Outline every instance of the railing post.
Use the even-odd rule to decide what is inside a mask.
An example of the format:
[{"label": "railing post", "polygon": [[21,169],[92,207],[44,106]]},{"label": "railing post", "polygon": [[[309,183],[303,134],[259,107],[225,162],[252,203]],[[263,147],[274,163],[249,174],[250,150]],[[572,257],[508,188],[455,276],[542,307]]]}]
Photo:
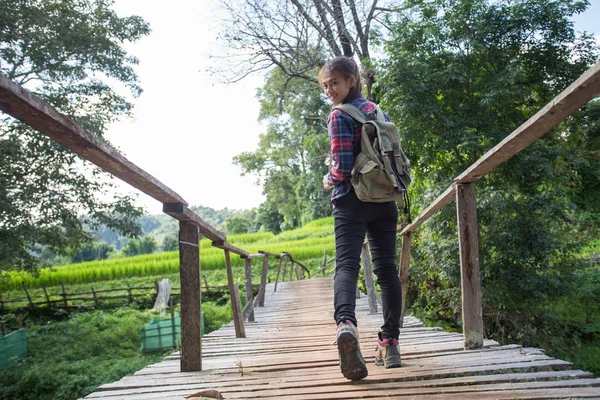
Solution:
[{"label": "railing post", "polygon": [[247,304],[250,304],[251,309],[248,315],[248,322],[254,322],[254,316],[253,303],[252,305],[253,299],[252,277],[251,274],[251,261],[249,257],[244,259],[245,266],[246,284],[245,283],[246,293],[246,298]]},{"label": "railing post", "polygon": [[234,326],[237,338],[242,338],[246,337],[244,325],[239,290],[234,282],[233,274],[229,250],[224,250],[225,256],[226,266],[228,281],[228,287],[230,292],[231,298],[231,303]]},{"label": "railing post", "polygon": [[376,292],[373,277],[373,273],[371,265],[369,252],[366,244],[363,244],[361,254],[364,272],[365,281],[367,292],[369,305],[369,309],[371,314],[377,313],[378,309],[377,304]]},{"label": "railing post", "polygon": [[[279,278],[280,277],[281,267],[283,260],[283,258],[286,256],[280,256],[279,258],[279,262],[276,279],[274,286],[274,292],[276,292]],[[287,264],[287,261],[286,262]]]},{"label": "railing post", "polygon": [[401,286],[401,308],[400,327],[403,327],[403,323],[405,314],[408,280],[408,273],[410,261],[411,242],[412,236],[412,232],[410,231],[403,235],[402,236],[402,245],[400,261],[399,272],[399,278]]},{"label": "railing post", "polygon": [[202,342],[201,319],[201,292],[200,269],[199,236],[198,227],[185,221],[180,221],[179,226],[180,279],[181,323],[181,359],[180,363],[182,372],[202,371]]},{"label": "railing post", "polygon": [[286,257],[283,270],[282,277],[282,282],[285,281],[287,268],[288,261],[289,257],[285,256]]},{"label": "railing post", "polygon": [[483,327],[481,293],[479,257],[479,244],[477,215],[475,191],[475,183],[456,184],[457,219],[458,223],[460,260],[461,270],[462,304],[464,343],[464,349],[475,349],[483,347]]},{"label": "railing post", "polygon": [[268,256],[265,254],[263,258],[263,265],[261,279],[260,293],[259,302],[258,306],[263,307],[264,305],[267,279],[268,269]]}]

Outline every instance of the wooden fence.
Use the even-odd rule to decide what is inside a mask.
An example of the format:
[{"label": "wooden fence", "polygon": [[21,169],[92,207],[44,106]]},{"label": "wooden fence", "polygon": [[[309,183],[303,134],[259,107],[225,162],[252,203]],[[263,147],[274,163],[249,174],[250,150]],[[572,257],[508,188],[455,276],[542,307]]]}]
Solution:
[{"label": "wooden fence", "polygon": [[409,225],[399,227],[399,231],[402,235],[402,246],[399,272],[402,288],[402,313],[404,313],[405,307],[412,232],[452,200],[456,198],[461,275],[463,332],[465,349],[481,348],[483,344],[483,326],[480,279],[478,225],[477,218],[475,184],[479,179],[505,162],[548,132],[569,116],[592,100],[600,94],[600,61],[591,68],[543,108],[475,162],[464,172],[454,179],[453,183]]},{"label": "wooden fence", "polygon": [[[98,306],[102,302],[120,300],[131,303],[138,297],[158,294],[158,286],[128,286],[124,288],[103,289],[97,290],[92,286],[90,291],[78,292],[68,292],[63,281],[61,284],[61,293],[50,293],[44,285],[42,285],[43,295],[33,296],[23,281],[23,290],[25,297],[21,298],[16,298],[4,299],[0,297],[0,312],[7,309],[44,307],[55,308],[78,308],[84,303],[93,303]],[[218,285],[212,286],[205,285],[201,294],[206,295],[224,293],[228,291],[228,286],[222,286]],[[172,287],[170,294],[172,296],[180,296],[179,287]],[[253,285],[254,290],[260,285]]]}]

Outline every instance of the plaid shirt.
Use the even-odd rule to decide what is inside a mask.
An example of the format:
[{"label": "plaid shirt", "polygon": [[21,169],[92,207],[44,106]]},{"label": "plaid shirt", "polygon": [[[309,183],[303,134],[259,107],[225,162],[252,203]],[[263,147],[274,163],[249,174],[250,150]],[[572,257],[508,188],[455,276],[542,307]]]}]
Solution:
[{"label": "plaid shirt", "polygon": [[[338,109],[333,109],[328,119],[328,129],[331,145],[332,168],[327,175],[327,182],[331,185],[335,185],[331,197],[332,201],[342,197],[347,194],[352,190],[352,186],[350,182],[351,172],[356,158],[360,152],[360,148],[362,124],[356,121],[350,116],[344,112]],[[373,104],[360,95],[349,103],[358,107],[365,115],[375,109]],[[390,119],[385,115],[386,120]]]}]

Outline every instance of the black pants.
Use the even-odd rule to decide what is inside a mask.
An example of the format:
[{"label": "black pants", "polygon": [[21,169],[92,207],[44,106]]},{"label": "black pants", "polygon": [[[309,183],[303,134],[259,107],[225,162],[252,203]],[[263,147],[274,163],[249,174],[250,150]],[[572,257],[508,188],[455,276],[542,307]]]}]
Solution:
[{"label": "black pants", "polygon": [[337,324],[342,320],[350,320],[357,326],[355,312],[357,283],[360,267],[360,258],[364,239],[366,233],[372,258],[373,270],[382,293],[382,303],[384,323],[381,328],[382,338],[399,338],[399,321],[401,313],[401,288],[398,276],[396,260],[396,233],[398,217],[398,210],[395,202],[379,203],[367,203],[359,200],[352,190],[349,194],[335,200],[335,205],[333,210],[336,248],[336,268],[334,280],[334,317]]}]

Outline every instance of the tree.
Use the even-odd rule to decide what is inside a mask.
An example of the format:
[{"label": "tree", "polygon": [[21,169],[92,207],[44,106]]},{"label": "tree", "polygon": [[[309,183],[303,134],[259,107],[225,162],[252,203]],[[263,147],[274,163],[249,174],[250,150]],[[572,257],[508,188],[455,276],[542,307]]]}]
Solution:
[{"label": "tree", "polygon": [[235,216],[227,219],[226,222],[227,234],[235,234],[248,233],[250,229],[251,224],[249,220],[243,217],[239,216]]},{"label": "tree", "polygon": [[221,71],[227,81],[237,81],[254,72],[271,70],[275,67],[279,68],[288,79],[300,78],[316,82],[314,69],[321,66],[327,57],[343,55],[349,57],[356,56],[362,62],[368,97],[371,96],[371,89],[374,79],[371,67],[371,42],[379,36],[378,27],[382,16],[391,11],[389,6],[378,1],[304,0],[295,0],[280,2],[269,0],[221,0],[225,13],[224,28],[220,37],[231,52],[224,57],[224,66]]},{"label": "tree", "polygon": [[71,258],[71,262],[76,263],[86,262],[96,260],[103,260],[108,258],[108,254],[114,251],[113,247],[106,243],[100,242],[101,243],[95,242],[97,243],[89,243],[76,250]]},{"label": "tree", "polygon": [[163,252],[179,250],[179,241],[177,237],[175,236],[166,236],[163,240],[163,242],[161,248]]},{"label": "tree", "polygon": [[[576,36],[569,16],[584,11],[589,3],[575,0],[555,1],[538,0],[498,1],[476,0],[428,1],[410,0],[393,29],[393,37],[388,44],[386,61],[382,63],[377,87],[385,108],[398,123],[405,149],[413,163],[414,181],[412,195],[418,208],[423,208],[452,183],[452,179],[541,108],[596,61],[599,49],[588,34]],[[582,122],[585,118],[585,109],[477,183],[478,211],[482,242],[481,260],[486,326],[491,337],[514,339],[535,324],[543,313],[543,299],[559,295],[571,270],[571,256],[575,243],[573,217],[577,212],[570,191],[576,166],[584,163],[586,156],[577,142],[584,133]],[[412,289],[418,304],[439,318],[456,320],[460,312],[460,276],[456,232],[456,215],[452,207],[447,207],[417,233],[412,276],[418,287]]]},{"label": "tree", "polygon": [[[128,112],[132,106],[123,94],[118,93],[107,84],[110,80],[120,82],[134,97],[142,93],[133,67],[138,60],[126,54],[123,45],[127,42],[135,41],[149,33],[149,25],[138,16],[120,17],[111,9],[112,0],[50,0],[41,2],[32,0],[0,0],[0,74],[24,86],[99,138],[108,125]],[[0,115],[0,270],[30,268],[39,264],[36,255],[45,250],[64,255],[93,239],[86,226],[93,230],[103,225],[129,236],[141,234],[135,219],[142,214],[129,196],[111,194],[115,187],[106,173],[81,161],[79,157],[25,125],[5,115]]]},{"label": "tree", "polygon": [[157,245],[156,241],[153,237],[149,236],[145,236],[140,239],[135,238],[130,240],[123,246],[122,251],[124,255],[129,257],[132,256],[145,254],[149,254],[153,253],[156,249]]},{"label": "tree", "polygon": [[[277,229],[289,229],[316,218],[324,217],[330,213],[330,193],[323,190],[321,181],[327,170],[327,161],[329,149],[326,122],[328,106],[317,85],[311,82],[297,78],[288,81],[282,70],[276,69],[268,74],[266,85],[257,93],[262,108],[258,119],[267,123],[266,133],[260,135],[258,149],[253,152],[246,152],[234,157],[234,162],[241,166],[243,174],[254,173],[259,175],[268,204],[265,209],[271,210],[276,209],[283,218],[283,225]],[[282,84],[286,80],[286,90],[282,92]]]}]

